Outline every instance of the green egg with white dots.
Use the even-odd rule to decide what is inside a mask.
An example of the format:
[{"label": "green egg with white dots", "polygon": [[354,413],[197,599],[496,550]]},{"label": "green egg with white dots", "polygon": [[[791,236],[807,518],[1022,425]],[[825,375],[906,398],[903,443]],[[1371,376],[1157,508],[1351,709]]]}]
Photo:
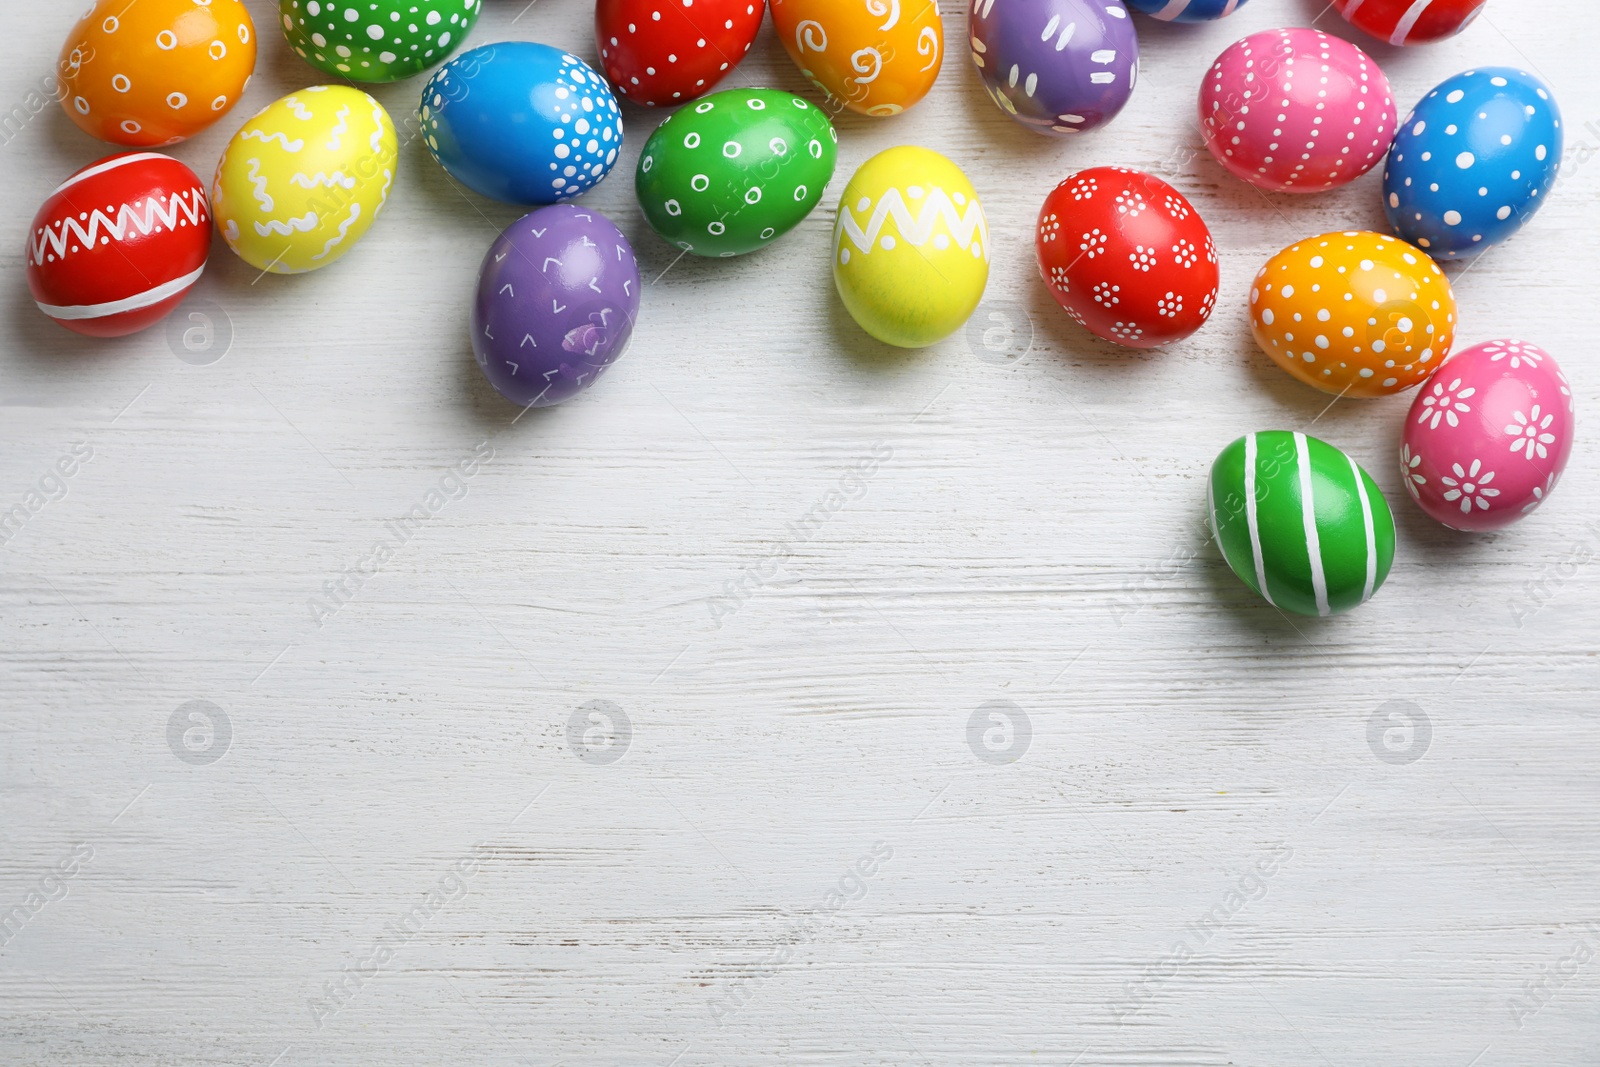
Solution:
[{"label": "green egg with white dots", "polygon": [[480,15],[483,0],[278,0],[284,36],[293,51],[317,69],[334,76],[369,83],[386,83],[412,77],[442,62],[460,47]]},{"label": "green egg with white dots", "polygon": [[818,205],[835,170],[838,135],[825,113],[817,105],[792,94],[772,89],[734,89],[715,93],[680,109],[659,126],[643,148],[636,174],[636,193],[648,221],[660,236],[678,248],[699,256],[728,258],[762,249],[798,225]]}]

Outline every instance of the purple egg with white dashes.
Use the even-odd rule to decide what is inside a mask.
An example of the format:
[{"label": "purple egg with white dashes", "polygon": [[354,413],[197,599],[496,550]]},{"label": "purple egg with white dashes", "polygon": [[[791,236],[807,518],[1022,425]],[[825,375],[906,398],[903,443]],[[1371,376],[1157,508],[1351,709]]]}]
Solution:
[{"label": "purple egg with white dashes", "polygon": [[1138,43],[1133,23],[1121,0],[973,0],[969,21],[970,52],[990,96],[1000,108],[1017,121],[1041,134],[1061,136],[1092,130],[1112,120],[1128,102],[1138,75]]},{"label": "purple egg with white dashes", "polygon": [[478,365],[497,391],[518,405],[544,407],[565,401],[593,385],[627,347],[638,314],[641,288],[637,262],[628,240],[608,218],[596,211],[570,205],[556,205],[533,211],[508,227],[492,245],[481,266],[472,324],[472,342]]}]

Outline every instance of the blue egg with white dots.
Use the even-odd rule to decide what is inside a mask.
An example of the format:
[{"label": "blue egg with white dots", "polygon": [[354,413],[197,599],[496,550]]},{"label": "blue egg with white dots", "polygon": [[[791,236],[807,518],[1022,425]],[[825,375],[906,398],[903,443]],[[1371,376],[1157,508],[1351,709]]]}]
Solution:
[{"label": "blue egg with white dots", "polygon": [[1440,260],[1468,259],[1511,237],[1541,206],[1555,181],[1562,157],[1563,134],[1559,109],[1547,85],[1533,74],[1511,68],[1483,68],[1455,75],[1432,90],[1401,123],[1387,161],[1383,187],[1385,211],[1395,233]]},{"label": "blue egg with white dots", "polygon": [[570,200],[596,185],[616,165],[624,132],[619,107],[606,80],[579,58],[563,50],[534,42],[502,42],[473,48],[449,61],[434,74],[423,91],[420,114],[424,139],[432,155],[450,175],[472,190],[493,199],[524,205],[547,205]]},{"label": "blue egg with white dots", "polygon": [[1128,6],[1160,20],[1180,22],[1200,22],[1220,19],[1243,7],[1249,0],[1127,0]]}]

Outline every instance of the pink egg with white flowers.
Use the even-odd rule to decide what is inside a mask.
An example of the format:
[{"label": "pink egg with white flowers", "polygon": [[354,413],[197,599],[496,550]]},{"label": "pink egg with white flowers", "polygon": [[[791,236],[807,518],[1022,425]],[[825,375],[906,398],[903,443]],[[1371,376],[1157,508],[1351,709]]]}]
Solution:
[{"label": "pink egg with white flowers", "polygon": [[1453,355],[1425,382],[1410,408],[1400,455],[1401,470],[1410,495],[1429,516],[1451,528],[1466,531],[1491,531],[1511,524],[1541,505],[1557,484],[1568,460],[1574,435],[1573,394],[1565,376],[1551,355],[1526,342],[1503,340],[1481,344]]},{"label": "pink egg with white flowers", "polygon": [[1314,193],[1340,186],[1362,175],[1386,158],[1397,128],[1396,109],[1388,80],[1375,61],[1353,44],[1311,28],[1287,28],[1258,32],[1225,49],[1204,77],[1199,98],[1199,115],[1206,144],[1218,161],[1235,176],[1271,192]]}]

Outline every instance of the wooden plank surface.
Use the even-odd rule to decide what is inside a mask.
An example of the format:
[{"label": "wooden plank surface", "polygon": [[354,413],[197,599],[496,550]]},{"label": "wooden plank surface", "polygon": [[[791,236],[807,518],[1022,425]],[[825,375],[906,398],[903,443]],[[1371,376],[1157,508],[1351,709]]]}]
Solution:
[{"label": "wooden plank surface", "polygon": [[[1582,435],[1559,494],[1533,519],[1499,535],[1452,535],[1406,502],[1392,458],[1408,399],[1336,403],[1287,379],[1250,342],[1243,302],[1255,268],[1285,243],[1329,229],[1382,226],[1375,174],[1326,197],[1269,199],[1226,177],[1203,150],[1191,115],[1200,73],[1237,36],[1284,23],[1355,35],[1319,2],[1257,0],[1221,24],[1176,28],[1141,19],[1142,81],[1127,111],[1103,133],[1049,144],[1009,122],[982,94],[964,53],[964,4],[944,12],[951,53],[927,102],[895,120],[841,119],[840,171],[821,209],[773,250],[724,263],[682,259],[647,230],[632,194],[632,164],[657,115],[626,106],[627,152],[587,202],[623,226],[650,281],[633,347],[599,387],[562,408],[520,418],[479,379],[465,336],[477,262],[516,209],[463,194],[413,142],[384,218],[336,269],[262,280],[219,245],[192,304],[215,328],[208,364],[159,328],[115,345],[79,343],[29,306],[20,252],[31,211],[63,175],[102,154],[54,108],[29,108],[81,4],[13,5],[0,38],[0,105],[23,109],[0,148],[8,195],[0,343],[0,502],[9,507],[77,445],[93,456],[0,550],[0,908],[29,911],[0,948],[0,1060],[18,1067],[120,1064],[1055,1064],[1088,1067],[1588,1067],[1600,1050],[1600,874],[1596,447]],[[1534,68],[1555,86],[1568,122],[1568,166],[1548,204],[1517,239],[1455,275],[1466,343],[1523,336],[1561,358],[1584,414],[1600,405],[1593,351],[1600,87],[1593,75],[1597,17],[1585,0],[1498,0],[1459,39],[1406,51],[1369,43],[1406,107],[1448,74],[1489,62]],[[1292,623],[1249,596],[1204,536],[1204,476],[1221,446],[1252,429],[1311,427],[1366,465],[1394,504],[1402,540],[1393,576],[1375,601],[1347,617]],[[1108,162],[1161,172],[1193,200],[1215,231],[1224,273],[1219,315],[1191,341],[1147,355],[1092,342],[1055,308],[1032,266],[1032,222],[1047,189],[1074,169]],[[963,165],[987,204],[995,262],[979,326],[918,354],[877,346],[855,327],[831,290],[828,242],[842,181],[873,152],[900,142],[933,146]],[[354,598],[319,624],[307,603],[476,448],[493,457]],[[472,40],[541,39],[593,58],[588,3],[491,0]],[[249,0],[265,48],[241,116],[318,77],[278,39],[274,3]],[[768,28],[731,83],[807,91]],[[174,151],[208,176],[236,118]],[[395,116],[415,107],[415,80],[376,90]]]}]

